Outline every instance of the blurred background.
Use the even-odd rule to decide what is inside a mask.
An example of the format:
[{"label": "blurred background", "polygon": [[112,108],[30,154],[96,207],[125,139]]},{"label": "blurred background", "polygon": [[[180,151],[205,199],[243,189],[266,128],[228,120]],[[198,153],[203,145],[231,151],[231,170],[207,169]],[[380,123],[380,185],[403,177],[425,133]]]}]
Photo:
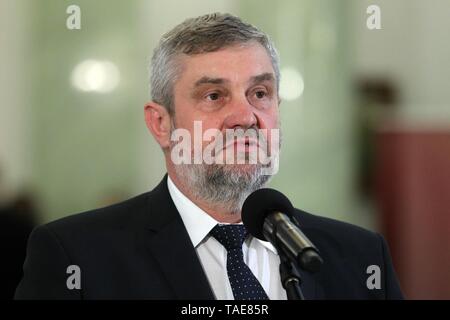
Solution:
[{"label": "blurred background", "polygon": [[[270,185],[288,195],[297,207],[316,214],[346,221],[383,234],[388,241],[403,291],[408,299],[450,299],[450,12],[450,2],[446,0],[372,0],[285,0],[281,1],[239,0],[157,0],[108,1],[66,0],[0,0],[0,250],[4,252],[0,268],[1,298],[10,299],[20,278],[28,234],[34,226],[72,214],[117,202],[152,189],[165,173],[162,153],[147,130],[143,118],[143,105],[149,99],[148,66],[152,50],[163,33],[187,18],[216,11],[233,13],[266,31],[273,39],[281,55],[282,82],[281,86],[283,142],[280,170]],[[366,25],[368,5],[377,4],[381,10],[381,29],[369,30]],[[69,5],[78,5],[81,10],[81,30],[69,30],[66,25]]]}]

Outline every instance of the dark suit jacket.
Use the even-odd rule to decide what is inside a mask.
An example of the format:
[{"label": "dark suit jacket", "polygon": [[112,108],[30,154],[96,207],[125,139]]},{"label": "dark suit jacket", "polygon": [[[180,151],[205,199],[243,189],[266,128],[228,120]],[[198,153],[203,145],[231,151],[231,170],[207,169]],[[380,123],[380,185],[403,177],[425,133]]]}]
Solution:
[{"label": "dark suit jacket", "polygon": [[23,276],[22,271],[22,266],[25,259],[27,240],[34,227],[33,222],[29,215],[17,211],[17,209],[11,208],[4,209],[0,209],[0,251],[2,254],[3,258],[0,264],[0,300],[9,300],[13,299],[16,288],[19,282]]},{"label": "dark suit jacket", "polygon": [[[24,276],[16,291],[15,299],[214,299],[214,295],[179,214],[168,192],[167,175],[154,190],[115,205],[71,216],[36,228],[30,236],[24,268]],[[313,215],[297,209],[297,216],[304,232],[320,251],[324,264],[320,272],[313,275],[301,272],[303,293],[306,299],[401,299],[402,297],[385,241],[381,236],[352,225]],[[381,270],[381,289],[369,290],[365,284],[369,276],[366,272],[368,265],[378,265]],[[71,274],[65,273],[69,265],[78,265],[81,271],[81,289],[67,289],[66,281]]]}]

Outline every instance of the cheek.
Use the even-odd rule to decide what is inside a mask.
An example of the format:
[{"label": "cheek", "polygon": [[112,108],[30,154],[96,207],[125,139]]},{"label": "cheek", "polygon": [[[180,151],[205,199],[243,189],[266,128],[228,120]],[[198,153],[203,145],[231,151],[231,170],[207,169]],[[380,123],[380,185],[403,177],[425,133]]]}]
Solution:
[{"label": "cheek", "polygon": [[260,116],[261,128],[268,129],[274,129],[279,127],[279,115],[278,108],[274,108],[269,112],[265,113]]},{"label": "cheek", "polygon": [[272,149],[272,141],[276,145],[278,145],[281,134],[279,128],[279,116],[278,109],[274,111],[261,116],[261,122],[260,129],[264,129],[262,132],[263,135],[267,144],[266,148]]},{"label": "cheek", "polygon": [[[192,151],[194,151],[194,146],[200,144],[203,150],[208,144],[216,142],[213,138],[209,139],[212,132],[215,137],[222,129],[222,123],[220,120],[209,117],[193,116],[189,114],[189,119],[186,117],[177,117],[177,128],[183,128],[189,131],[191,143]],[[205,134],[206,130],[210,130],[207,137]],[[211,130],[208,129],[215,129]]]},{"label": "cheek", "polygon": [[[208,130],[210,135],[211,133],[219,134],[219,132],[222,132],[223,125],[223,121],[222,121],[217,117],[213,118],[209,117],[207,118],[202,120],[202,137],[204,133]],[[215,143],[215,139],[206,139],[204,142],[202,138],[202,143],[203,147],[203,148],[211,143]],[[209,129],[213,129],[214,130],[209,130]]]}]

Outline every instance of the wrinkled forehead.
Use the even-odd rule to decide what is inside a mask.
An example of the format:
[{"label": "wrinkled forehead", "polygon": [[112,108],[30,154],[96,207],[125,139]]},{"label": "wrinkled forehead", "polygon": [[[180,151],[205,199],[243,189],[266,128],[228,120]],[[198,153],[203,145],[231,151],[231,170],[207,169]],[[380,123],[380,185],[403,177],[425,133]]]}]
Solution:
[{"label": "wrinkled forehead", "polygon": [[270,56],[264,47],[256,42],[238,44],[226,47],[213,52],[207,52],[191,55],[183,54],[176,58],[179,70],[178,82],[193,85],[206,79],[216,79],[217,82],[224,81],[231,83],[246,83],[250,82],[259,76],[260,77],[264,75],[264,79],[276,81],[275,74]]}]

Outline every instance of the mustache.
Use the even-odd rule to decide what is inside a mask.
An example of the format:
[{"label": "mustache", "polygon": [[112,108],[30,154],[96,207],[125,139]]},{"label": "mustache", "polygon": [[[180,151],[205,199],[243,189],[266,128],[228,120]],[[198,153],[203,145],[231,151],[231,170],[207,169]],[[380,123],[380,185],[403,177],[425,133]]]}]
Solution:
[{"label": "mustache", "polygon": [[239,127],[222,131],[209,142],[208,145],[217,145],[220,141],[223,148],[228,147],[236,142],[242,142],[250,145],[265,146],[267,141],[265,136],[259,128],[255,126],[249,128],[245,128]]}]

